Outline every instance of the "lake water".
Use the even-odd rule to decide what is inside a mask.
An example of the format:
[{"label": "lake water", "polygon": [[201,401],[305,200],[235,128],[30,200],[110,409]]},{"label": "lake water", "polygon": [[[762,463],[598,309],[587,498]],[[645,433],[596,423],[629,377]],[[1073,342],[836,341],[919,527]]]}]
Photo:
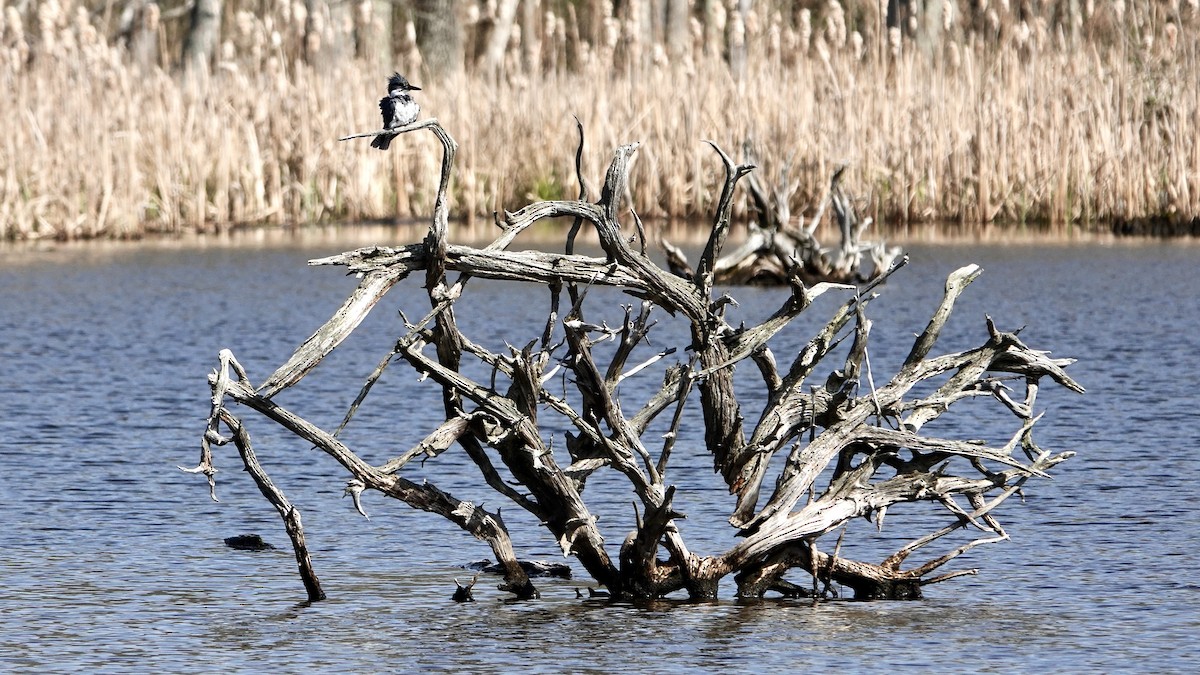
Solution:
[{"label": "lake water", "polygon": [[[1043,389],[1038,437],[1044,448],[1079,453],[998,512],[1013,541],[975,549],[948,568],[979,568],[979,575],[928,587],[919,602],[735,602],[730,579],[715,603],[610,604],[575,598],[589,584],[577,562],[575,580],[539,580],[541,600],[514,603],[481,577],[473,605],[450,602],[455,580],[471,577],[462,565],[488,556],[488,548],[440,519],[368,493],[366,521],[341,496],[345,475],[339,466],[247,410],[244,416],[264,466],[303,513],[314,563],[330,599],[308,606],[276,512],[260,496],[231,448],[217,449],[219,504],[209,500],[204,480],[174,467],[195,464],[208,404],[206,375],[229,346],[259,383],[337,307],[356,282],[336,268],[307,268],[304,261],[350,247],[322,240],[246,241],[233,246],[205,243],[0,249],[0,439],[0,671],[458,671],[593,672],[889,670],[990,671],[1184,671],[1200,659],[1200,584],[1191,570],[1200,544],[1200,444],[1196,389],[1200,360],[1200,245],[1186,243],[911,245],[912,264],[889,283],[869,312],[875,321],[871,357],[875,381],[885,381],[938,300],[945,275],[965,263],[978,262],[986,271],[962,298],[939,352],[982,342],[985,312],[1038,347],[1080,359],[1069,371],[1089,392]],[[418,317],[426,306],[416,279],[391,292],[352,338],[279,402],[332,429],[372,368],[400,332],[396,308]],[[433,427],[434,393],[396,363],[343,437],[374,462],[406,449]],[[466,331],[493,345],[522,344],[541,330],[546,291],[473,280],[459,317]],[[731,544],[728,528],[705,528],[730,502],[713,484],[707,458],[687,451],[697,436],[691,429],[673,459],[687,538],[699,553],[716,553]],[[412,473],[495,509],[501,502],[475,487],[454,450]],[[946,433],[1004,435],[1010,422],[990,405],[951,410]],[[881,536],[863,520],[852,524],[846,540],[863,539],[857,551],[870,558],[905,540],[905,513],[892,513]],[[505,508],[521,557],[562,561],[548,537],[513,508]],[[616,488],[596,501],[610,546],[623,540],[630,495]],[[762,317],[780,302],[779,290],[738,289],[740,318]],[[833,308],[827,302],[781,337],[781,362]],[[281,550],[250,554],[225,547],[225,536],[257,532]],[[635,400],[654,377],[623,392]],[[679,329],[664,317],[663,335]]]}]

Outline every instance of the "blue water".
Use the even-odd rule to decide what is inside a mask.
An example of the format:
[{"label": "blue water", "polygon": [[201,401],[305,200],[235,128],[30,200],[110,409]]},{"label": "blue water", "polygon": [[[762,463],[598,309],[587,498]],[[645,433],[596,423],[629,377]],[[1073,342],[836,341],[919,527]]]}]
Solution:
[{"label": "blue water", "polygon": [[[1196,424],[1195,374],[1200,372],[1200,245],[1172,244],[910,245],[913,262],[890,282],[871,306],[873,378],[884,383],[925,323],[949,271],[975,261],[986,270],[961,299],[938,352],[981,344],[986,313],[1036,347],[1080,360],[1068,370],[1089,392],[1082,397],[1047,385],[1039,396],[1038,440],[1045,449],[1079,453],[998,512],[1013,541],[974,549],[948,568],[978,568],[980,574],[928,587],[919,602],[736,602],[728,579],[717,602],[616,605],[575,598],[590,582],[576,563],[574,580],[538,580],[542,599],[515,603],[481,577],[473,605],[449,602],[455,580],[472,576],[462,565],[488,556],[488,548],[441,519],[368,494],[365,521],[342,496],[345,472],[328,458],[246,410],[244,416],[263,464],[302,512],[314,563],[330,599],[307,606],[277,513],[259,494],[231,448],[217,449],[219,504],[209,500],[204,480],[174,467],[195,465],[209,398],[205,377],[228,346],[259,383],[332,313],[357,282],[337,268],[308,268],[304,262],[351,246],[325,240],[209,242],[0,248],[0,510],[0,670],[21,671],[571,671],[787,670],[1182,671],[1200,657],[1200,587],[1189,569],[1200,541],[1200,432]],[[391,291],[354,336],[303,382],[276,400],[326,428],[334,429],[363,381],[403,329],[395,310],[417,319],[428,306],[416,278]],[[343,437],[371,461],[381,462],[413,445],[436,424],[437,394],[395,363]],[[521,345],[540,333],[549,295],[542,289],[474,280],[458,314],[465,331],[490,346]],[[734,541],[718,523],[728,505],[691,430],[672,460],[684,534],[698,553],[719,553]],[[847,538],[867,558],[924,531],[905,524],[945,523],[930,511],[892,512],[882,535],[864,521],[852,523]],[[588,493],[611,547],[619,544],[631,522],[630,495],[619,481],[593,480]],[[452,451],[411,473],[492,509],[503,503],[476,486],[460,454]],[[1012,427],[995,406],[968,404],[949,413],[943,433],[1005,435]],[[514,506],[503,509],[521,557],[562,561],[554,542]],[[735,320],[762,318],[783,300],[778,289],[736,289]],[[779,339],[782,364],[833,309],[833,301],[820,303]],[[226,548],[225,536],[256,531],[281,549],[254,554]],[[637,401],[659,382],[653,375],[630,380],[622,393]],[[665,315],[659,330],[667,339],[682,330]],[[630,302],[626,296],[597,294],[597,302]],[[755,373],[738,372],[749,390]]]}]

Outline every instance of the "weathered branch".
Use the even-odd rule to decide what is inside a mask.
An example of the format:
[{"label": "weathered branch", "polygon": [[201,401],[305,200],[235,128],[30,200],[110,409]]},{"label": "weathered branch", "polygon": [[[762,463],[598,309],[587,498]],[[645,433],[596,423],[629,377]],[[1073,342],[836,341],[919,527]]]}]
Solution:
[{"label": "weathered branch", "polygon": [[275,486],[258,461],[252,447],[249,434],[239,420],[223,408],[220,413],[220,418],[230,429],[235,443],[243,460],[247,472],[251,474],[261,493],[278,511],[284,522],[286,531],[292,543],[297,565],[310,602],[323,600],[327,597],[313,568],[304,535],[301,514],[290,502],[281,490]]},{"label": "weathered branch", "polygon": [[[232,382],[219,375],[213,375],[213,391],[223,391],[225,396],[262,414],[296,435],[327,453],[337,461],[368,489],[372,489],[401,500],[413,507],[442,515],[476,537],[489,543],[498,559],[503,563],[511,561],[513,568],[506,577],[506,588],[523,597],[533,597],[537,592],[517,564],[507,532],[498,514],[492,514],[468,502],[458,500],[429,483],[418,485],[392,473],[386,473],[368,464],[333,436],[253,390],[244,382]],[[224,410],[223,400],[218,406]]]}]

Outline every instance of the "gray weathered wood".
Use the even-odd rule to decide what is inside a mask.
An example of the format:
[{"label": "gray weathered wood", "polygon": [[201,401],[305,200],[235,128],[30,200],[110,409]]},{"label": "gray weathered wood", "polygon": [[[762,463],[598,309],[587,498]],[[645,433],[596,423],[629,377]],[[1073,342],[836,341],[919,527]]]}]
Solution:
[{"label": "gray weathered wood", "polygon": [[[834,251],[802,243],[812,256],[806,264],[781,251],[771,253],[788,288],[774,313],[753,325],[733,327],[724,317],[732,298],[716,293],[734,198],[744,176],[760,211],[772,207],[747,165],[737,165],[714,144],[726,173],[710,236],[696,271],[681,275],[659,266],[644,253],[645,227],[623,202],[637,143],[615,149],[597,203],[587,201],[581,173],[582,126],[576,155],[582,198],[535,203],[496,218],[502,233],[484,249],[449,243],[449,194],[456,144],[434,119],[386,134],[431,130],[443,146],[441,181],[428,234],[422,242],[396,247],[371,246],[311,261],[315,265],[340,265],[363,280],[342,306],[258,389],[227,349],[210,381],[212,407],[195,472],[205,474],[215,499],[215,445],[227,444],[222,425],[240,439],[246,428],[231,406],[250,408],[330,456],[350,475],[347,492],[363,515],[374,492],[440,515],[489,544],[506,576],[501,588],[525,599],[539,595],[519,562],[498,508],[493,511],[453,497],[429,481],[418,485],[401,474],[418,457],[431,472],[461,453],[498,497],[535,516],[566,556],[572,556],[615,598],[658,597],[681,590],[693,598],[715,598],[721,579],[733,574],[739,597],[756,597],[768,592],[826,598],[844,584],[860,597],[916,598],[924,585],[971,574],[974,570],[937,571],[971,548],[1008,539],[997,510],[1011,496],[1073,455],[1042,450],[1034,440],[1037,394],[1043,377],[1080,394],[1084,389],[1064,371],[1072,360],[1052,358],[985,319],[978,348],[938,355],[935,350],[955,303],[981,270],[972,264],[950,274],[942,299],[901,367],[890,375],[870,370],[871,304],[879,299],[879,287],[908,261],[890,254],[879,257],[869,281],[857,273],[863,228],[836,174],[829,200],[843,230],[842,245]],[[368,463],[343,441],[276,403],[273,396],[295,385],[347,337],[392,287],[420,272],[429,304],[384,354],[349,408],[339,432],[379,385],[382,370],[393,362],[409,368],[441,394],[443,419],[420,443],[379,467]],[[550,290],[545,324],[530,343],[495,352],[463,332],[455,313],[473,278],[542,285]],[[703,555],[691,551],[679,526],[671,457],[682,452],[707,454],[730,493],[730,542],[724,551]],[[946,523],[909,542],[879,564],[849,559],[841,553],[849,521],[867,517],[882,529],[889,506],[925,501],[946,512]],[[923,429],[964,399],[994,399],[995,409],[1012,416],[1015,430],[1005,445],[928,434]],[[634,499],[635,526],[623,536],[616,560],[605,547],[607,521],[585,499],[593,476],[613,470]],[[845,299],[810,340],[788,359],[779,358],[769,347],[820,294],[845,292]],[[563,253],[506,250],[522,233],[543,219],[572,218]],[[638,299],[615,326],[589,317],[591,286],[615,287]],[[758,369],[766,396],[757,420],[745,420],[732,373],[748,360]],[[652,343],[659,311],[681,318],[690,329],[685,345]],[[631,378],[657,378],[659,389],[635,406],[622,396],[622,383]],[[595,229],[604,258],[577,255],[573,243],[583,226]],[[687,412],[699,407],[704,443],[690,446],[679,439]],[[976,533],[905,569],[910,557],[965,529]],[[298,513],[275,492],[262,490],[286,518],[297,515],[288,532],[300,531]],[[653,421],[670,411],[662,439],[645,437]],[[780,227],[789,217],[778,196],[768,222]],[[470,378],[463,365],[474,360],[486,367],[491,378]],[[811,590],[782,578],[791,570],[811,576]],[[759,232],[760,241],[735,253],[749,255],[778,233]],[[677,272],[687,265],[677,251],[669,255]],[[812,282],[822,268],[839,282]],[[837,531],[832,551],[818,542]],[[252,458],[247,435],[237,445]],[[1007,390],[1020,381],[1025,394]],[[559,307],[564,286],[570,303]],[[550,429],[570,429],[558,439]]]}]

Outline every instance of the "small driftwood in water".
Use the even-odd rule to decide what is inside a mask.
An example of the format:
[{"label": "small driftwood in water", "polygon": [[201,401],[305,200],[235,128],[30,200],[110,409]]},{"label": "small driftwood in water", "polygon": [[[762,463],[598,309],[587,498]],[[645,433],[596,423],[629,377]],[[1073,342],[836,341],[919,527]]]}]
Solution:
[{"label": "small driftwood in water", "polygon": [[257,551],[276,550],[275,546],[263,540],[262,536],[255,534],[245,534],[228,537],[224,539],[224,543],[229,547],[236,550]]},{"label": "small driftwood in water", "polygon": [[[570,566],[563,563],[528,560],[522,560],[518,562],[529,577],[552,577],[564,579],[571,579],[572,575]],[[504,574],[506,570],[503,565],[485,559],[468,564],[465,568],[492,574]]]},{"label": "small driftwood in water", "polygon": [[[488,544],[505,578],[499,588],[525,599],[539,596],[499,514],[437,488],[434,475],[418,482],[404,476],[413,458],[431,472],[446,462],[468,462],[507,505],[523,509],[614,598],[654,598],[681,591],[693,598],[715,598],[722,578],[733,577],[738,596],[831,597],[843,585],[862,598],[919,598],[922,586],[975,571],[937,571],[975,546],[1009,538],[997,517],[999,505],[1074,453],[1043,451],[1034,440],[1036,396],[1044,378],[1080,393],[1083,389],[1063,370],[1072,360],[1052,358],[986,319],[978,348],[934,355],[933,350],[959,296],[982,271],[972,264],[949,275],[943,297],[903,363],[887,380],[870,372],[868,307],[877,297],[875,289],[907,262],[898,258],[862,287],[808,282],[803,261],[782,258],[787,286],[774,313],[756,325],[734,327],[724,316],[732,298],[714,294],[735,189],[751,167],[735,165],[716,147],[727,171],[709,240],[690,279],[657,266],[645,253],[645,232],[634,214],[632,233],[620,222],[634,143],[616,149],[597,202],[589,201],[580,174],[580,199],[538,202],[496,220],[503,233],[484,249],[449,244],[447,195],[456,144],[435,120],[427,120],[402,130],[430,129],[443,145],[441,179],[429,232],[423,242],[397,247],[372,246],[311,262],[339,266],[362,279],[340,309],[257,388],[227,349],[209,382],[212,407],[195,472],[205,474],[215,499],[213,445],[228,442],[218,429],[225,426],[265,494],[285,518],[304,575],[310,574],[297,514],[257,466],[235,405],[259,413],[340,463],[360,514],[371,494],[387,496],[441,516]],[[299,382],[344,340],[392,287],[418,272],[430,307],[404,330],[368,377],[336,431],[323,430],[273,399]],[[403,363],[440,391],[444,420],[414,447],[377,467],[337,437],[392,363]],[[540,285],[547,289],[547,320],[532,340],[497,353],[464,334],[457,321],[458,302],[474,277]],[[728,548],[706,556],[691,551],[679,527],[671,459],[681,453],[705,453],[730,494]],[[848,523],[866,517],[882,529],[888,508],[907,502],[928,502],[944,514],[944,523],[878,562],[857,561],[840,554]],[[1012,436],[1001,445],[926,434],[922,429],[963,399],[990,398],[1015,421]],[[590,477],[603,471],[624,482],[634,497],[634,526],[628,533],[603,532],[601,516],[585,501]],[[824,293],[845,293],[844,300],[807,343],[780,363],[770,346],[774,337]],[[507,250],[519,234],[542,219],[572,218],[563,253]],[[615,286],[635,299],[615,326],[596,320],[589,288]],[[760,415],[748,419],[734,386],[733,368],[747,361],[761,376]],[[650,344],[657,314],[665,312],[687,323],[690,339],[679,345]],[[910,557],[952,533],[973,530],[978,534],[916,565],[904,567]],[[604,257],[576,255],[574,239],[584,225],[595,229]],[[631,401],[620,385],[633,377],[661,383],[647,400]],[[680,434],[691,410],[703,426],[703,440]],[[481,362],[493,374],[482,381],[464,373],[463,360]],[[808,576],[810,585],[784,579],[789,572]],[[581,128],[575,170],[580,173],[584,136]],[[604,542],[621,541],[615,559]],[[554,443],[555,428],[572,430]],[[834,532],[837,544],[821,545]]]},{"label": "small driftwood in water", "polygon": [[[747,175],[746,182],[757,221],[750,224],[747,238],[740,246],[716,259],[710,268],[715,283],[726,285],[788,285],[793,275],[809,285],[825,282],[858,284],[871,281],[888,272],[903,253],[902,248],[865,240],[863,236],[873,219],[861,219],[855,211],[853,200],[843,188],[842,181],[846,166],[839,167],[831,179],[830,193],[807,223],[801,215],[793,226],[788,197],[795,187],[788,184],[788,166],[783,167],[778,188],[769,193],[751,171],[752,162],[737,166],[714,145],[724,161],[728,178],[730,172]],[[664,240],[659,240],[670,270],[680,276],[690,279],[696,274],[681,249]],[[822,247],[815,234],[831,202],[840,235],[840,244],[836,247]],[[748,144],[745,155],[752,156]]]},{"label": "small driftwood in water", "polygon": [[455,578],[456,589],[452,596],[452,600],[456,602],[475,602],[472,590],[479,576],[475,575],[468,584],[464,585]]}]

